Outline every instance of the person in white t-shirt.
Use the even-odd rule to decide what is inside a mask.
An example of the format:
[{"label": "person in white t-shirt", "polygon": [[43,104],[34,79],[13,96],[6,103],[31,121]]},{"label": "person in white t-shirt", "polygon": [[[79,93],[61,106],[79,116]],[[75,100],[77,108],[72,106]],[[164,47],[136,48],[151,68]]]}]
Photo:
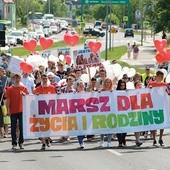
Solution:
[{"label": "person in white t-shirt", "polygon": [[21,76],[21,81],[23,84],[24,85],[25,85],[28,90],[29,94],[33,94],[34,87],[35,87],[33,78],[28,75],[30,74],[26,73],[23,73],[22,78]]}]

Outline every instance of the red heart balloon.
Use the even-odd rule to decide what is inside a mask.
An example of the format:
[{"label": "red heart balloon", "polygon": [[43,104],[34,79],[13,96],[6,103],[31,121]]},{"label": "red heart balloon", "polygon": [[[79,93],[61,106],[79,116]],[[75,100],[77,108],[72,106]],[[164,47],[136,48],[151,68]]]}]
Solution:
[{"label": "red heart balloon", "polygon": [[32,65],[29,64],[24,61],[23,60],[20,64],[20,69],[25,73],[30,73],[34,70],[33,69]]},{"label": "red heart balloon", "polygon": [[170,48],[166,49],[166,52],[168,61],[170,61]]},{"label": "red heart balloon", "polygon": [[158,63],[166,62],[168,60],[167,53],[164,51],[162,51],[156,55],[156,59]]},{"label": "red heart balloon", "polygon": [[68,33],[67,32],[64,36],[64,41],[68,46],[69,44],[69,40],[68,42],[69,39],[67,38],[71,35]]},{"label": "red heart balloon", "polygon": [[162,63],[163,62],[162,57],[160,54],[157,54],[155,57],[158,63]]},{"label": "red heart balloon", "polygon": [[67,33],[64,35],[64,39],[65,43],[71,46],[76,46],[74,45],[78,44],[80,38],[78,34],[73,34],[73,35],[69,33]]},{"label": "red heart balloon", "polygon": [[53,44],[54,43],[52,39],[50,38],[39,37],[41,38],[38,40],[40,40],[40,44],[42,49],[45,50],[51,47]]},{"label": "red heart balloon", "polygon": [[20,64],[20,68],[24,68],[25,67],[27,63],[24,61],[23,60]]},{"label": "red heart balloon", "polygon": [[64,59],[67,64],[71,64],[71,57],[69,55],[65,55],[67,56],[64,56]]},{"label": "red heart balloon", "polygon": [[23,43],[23,47],[27,50],[32,52],[35,51],[36,47],[37,47],[37,43],[36,40],[33,39],[29,41],[24,41]]},{"label": "red heart balloon", "polygon": [[88,44],[89,47],[92,52],[95,53],[99,51],[102,45],[102,43],[100,42],[96,42],[90,41]]},{"label": "red heart balloon", "polygon": [[159,52],[163,50],[167,45],[167,40],[165,39],[161,40],[154,40],[154,44],[156,48]]}]

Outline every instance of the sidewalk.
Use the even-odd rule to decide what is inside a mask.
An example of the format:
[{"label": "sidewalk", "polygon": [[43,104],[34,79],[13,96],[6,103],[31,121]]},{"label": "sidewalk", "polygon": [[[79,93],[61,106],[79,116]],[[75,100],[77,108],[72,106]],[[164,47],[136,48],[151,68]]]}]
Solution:
[{"label": "sidewalk", "polygon": [[[128,59],[127,54],[123,55],[120,60],[129,64],[130,65],[136,66],[138,67],[145,68],[146,66],[150,66],[152,70],[154,69],[155,61],[155,57],[156,53],[153,41],[150,37],[150,39],[148,38],[146,43],[145,41],[143,44],[143,46],[139,46],[139,51],[140,49],[138,59],[136,60],[133,59],[133,53],[131,53],[131,57],[132,58]],[[140,42],[137,42],[137,44],[140,44]]]}]

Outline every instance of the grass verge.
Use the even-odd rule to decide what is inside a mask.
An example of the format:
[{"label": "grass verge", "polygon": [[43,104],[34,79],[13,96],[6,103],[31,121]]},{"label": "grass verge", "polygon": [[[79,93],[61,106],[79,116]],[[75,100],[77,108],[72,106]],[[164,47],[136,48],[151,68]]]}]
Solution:
[{"label": "grass verge", "polygon": [[[116,46],[118,47],[114,47],[110,49],[112,50],[108,51],[108,55],[107,59],[110,60],[119,60],[126,52],[126,46]],[[105,59],[105,51],[102,51],[101,54],[102,59]]]}]

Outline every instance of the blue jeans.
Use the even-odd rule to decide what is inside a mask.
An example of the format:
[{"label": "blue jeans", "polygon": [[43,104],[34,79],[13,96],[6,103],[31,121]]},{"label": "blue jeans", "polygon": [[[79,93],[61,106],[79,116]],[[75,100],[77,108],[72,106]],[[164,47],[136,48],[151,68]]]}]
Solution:
[{"label": "blue jeans", "polygon": [[80,145],[83,144],[83,140],[85,136],[76,136],[78,137],[78,141]]},{"label": "blue jeans", "polygon": [[19,124],[19,137],[18,144],[22,144],[24,142],[23,135],[23,125],[22,116],[22,112],[14,114],[11,115],[11,133],[12,141],[12,145],[17,145],[17,131],[16,133],[17,127],[17,121]]}]

